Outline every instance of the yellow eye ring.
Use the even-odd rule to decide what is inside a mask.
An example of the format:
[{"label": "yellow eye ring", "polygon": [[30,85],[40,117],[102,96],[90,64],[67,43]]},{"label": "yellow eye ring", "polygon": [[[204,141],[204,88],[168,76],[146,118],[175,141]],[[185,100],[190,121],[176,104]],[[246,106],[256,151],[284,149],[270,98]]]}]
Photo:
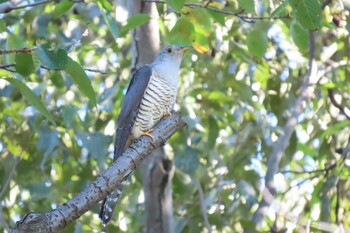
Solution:
[{"label": "yellow eye ring", "polygon": [[168,48],[167,51],[169,53],[171,53],[173,51],[172,48]]}]

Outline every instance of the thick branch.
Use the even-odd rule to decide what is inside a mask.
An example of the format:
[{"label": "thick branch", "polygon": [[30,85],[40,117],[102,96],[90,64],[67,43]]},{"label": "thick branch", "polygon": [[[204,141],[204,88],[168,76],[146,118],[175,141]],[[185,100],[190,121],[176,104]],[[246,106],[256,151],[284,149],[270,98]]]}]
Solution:
[{"label": "thick branch", "polygon": [[57,208],[47,213],[37,213],[33,212],[29,213],[21,220],[17,222],[15,228],[10,232],[17,233],[52,232],[56,232],[59,230],[63,229],[70,223],[81,216],[93,206],[104,198],[133,171],[139,166],[142,161],[150,155],[152,151],[161,146],[176,132],[186,125],[180,113],[173,112],[171,116],[167,117],[155,126],[153,134],[152,134],[155,140],[153,143],[149,137],[143,137],[128,148],[121,157],[114,162],[108,169],[98,176],[96,180],[89,185],[86,189],[68,201]]},{"label": "thick branch", "polygon": [[286,149],[289,144],[290,138],[297,124],[299,116],[303,113],[307,105],[304,103],[308,103],[311,99],[315,89],[318,81],[320,77],[317,74],[317,64],[314,59],[315,47],[315,40],[313,32],[310,32],[309,35],[309,72],[305,77],[303,81],[302,85],[300,89],[300,94],[292,110],[289,118],[288,118],[283,130],[284,134],[282,134],[274,145],[273,150],[267,162],[267,170],[265,178],[265,188],[263,192],[263,196],[258,208],[254,214],[252,219],[254,223],[260,224],[267,213],[268,209],[274,200],[276,193],[275,188],[274,177],[278,172],[279,165],[283,155],[284,155]]}]

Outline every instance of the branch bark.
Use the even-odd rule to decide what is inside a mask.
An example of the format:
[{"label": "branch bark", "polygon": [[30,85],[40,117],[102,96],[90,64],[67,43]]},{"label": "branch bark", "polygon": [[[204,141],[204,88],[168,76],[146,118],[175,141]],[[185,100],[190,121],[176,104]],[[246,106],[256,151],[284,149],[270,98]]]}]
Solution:
[{"label": "branch bark", "polygon": [[289,143],[290,138],[297,124],[299,116],[303,113],[306,107],[306,103],[310,101],[312,97],[318,81],[320,77],[317,73],[318,70],[316,61],[314,60],[315,46],[315,42],[314,33],[310,31],[309,36],[309,71],[305,77],[302,84],[300,88],[300,94],[292,110],[289,118],[288,118],[283,130],[284,134],[279,137],[277,141],[274,145],[273,150],[267,162],[267,169],[265,177],[265,187],[263,191],[262,198],[258,208],[255,212],[253,216],[252,221],[258,225],[262,223],[263,219],[267,214],[270,206],[274,200],[276,195],[276,190],[274,180],[274,176],[278,173],[280,162]]},{"label": "branch bark", "polygon": [[52,211],[45,213],[30,212],[23,217],[23,219],[17,222],[15,228],[10,231],[13,233],[33,233],[56,232],[65,228],[70,223],[81,216],[90,209],[94,205],[103,199],[119,184],[132,172],[139,166],[141,162],[149,156],[153,150],[162,146],[173,134],[186,125],[180,113],[173,112],[172,115],[159,122],[154,128],[153,136],[155,140],[153,143],[149,137],[143,137],[129,147],[120,158],[115,161],[108,169],[98,176],[96,180],[91,183],[86,189],[68,201]]}]

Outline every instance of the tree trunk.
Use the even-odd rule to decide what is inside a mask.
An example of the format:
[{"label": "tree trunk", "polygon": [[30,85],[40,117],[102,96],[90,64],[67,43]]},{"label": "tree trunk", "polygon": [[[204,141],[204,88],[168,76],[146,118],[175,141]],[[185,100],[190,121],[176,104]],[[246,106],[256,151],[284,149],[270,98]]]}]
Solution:
[{"label": "tree trunk", "polygon": [[[145,198],[145,206],[146,228],[146,233],[170,233],[174,232],[171,183],[174,172],[174,165],[172,161],[166,158],[165,153],[163,148],[159,148],[153,152],[151,156],[142,163],[141,168],[142,179]],[[158,12],[155,3],[146,3],[143,1],[138,0],[128,1],[128,7],[130,15],[141,13],[149,14],[151,18],[146,24],[133,31],[132,46],[132,52],[133,58],[132,65],[135,70],[141,66],[152,62],[158,53],[160,44],[158,20]]]}]

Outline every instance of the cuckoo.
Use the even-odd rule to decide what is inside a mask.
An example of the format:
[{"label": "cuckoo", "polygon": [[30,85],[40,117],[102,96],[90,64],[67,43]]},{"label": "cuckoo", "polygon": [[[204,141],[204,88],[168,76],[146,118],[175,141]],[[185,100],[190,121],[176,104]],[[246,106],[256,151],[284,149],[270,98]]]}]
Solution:
[{"label": "cuckoo", "polygon": [[[191,46],[168,45],[161,51],[153,62],[138,69],[134,74],[127,90],[117,122],[117,126],[114,147],[114,160],[118,159],[129,145],[128,141],[131,137],[135,139],[144,135],[153,139],[151,134],[153,126],[162,118],[170,113],[174,105],[178,88],[179,70],[184,52],[192,48]],[[122,193],[123,183],[120,183],[104,200],[100,210],[99,217],[104,225],[109,222],[113,214],[114,209]]]}]

